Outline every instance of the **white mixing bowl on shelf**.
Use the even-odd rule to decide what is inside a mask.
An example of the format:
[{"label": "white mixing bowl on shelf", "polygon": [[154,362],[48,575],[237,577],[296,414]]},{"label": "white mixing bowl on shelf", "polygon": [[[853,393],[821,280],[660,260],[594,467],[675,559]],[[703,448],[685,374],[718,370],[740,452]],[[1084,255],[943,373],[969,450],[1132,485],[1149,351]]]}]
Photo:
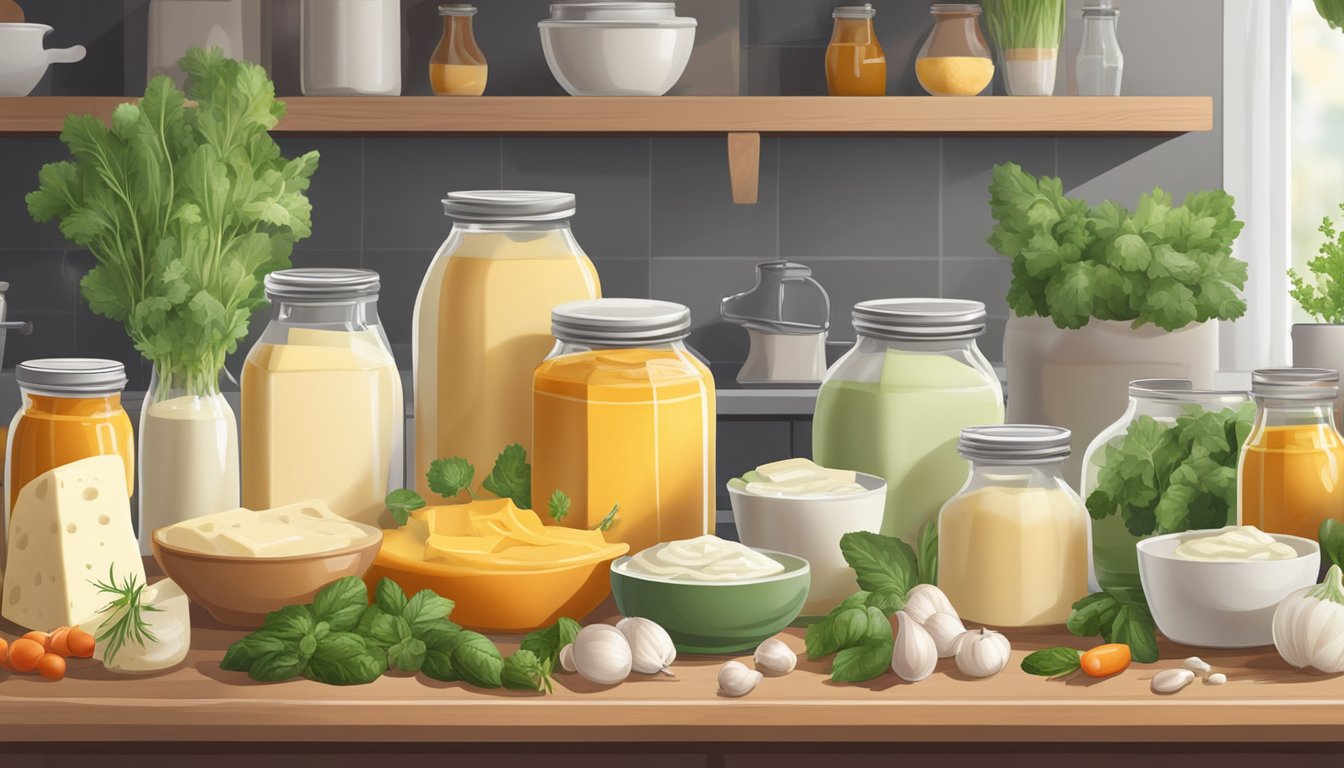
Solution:
[{"label": "white mixing bowl on shelf", "polygon": [[696,19],[675,16],[675,4],[670,2],[577,2],[552,5],[552,18],[538,22],[543,49],[550,71],[569,94],[577,96],[662,96],[674,86],[685,70],[694,46]]}]

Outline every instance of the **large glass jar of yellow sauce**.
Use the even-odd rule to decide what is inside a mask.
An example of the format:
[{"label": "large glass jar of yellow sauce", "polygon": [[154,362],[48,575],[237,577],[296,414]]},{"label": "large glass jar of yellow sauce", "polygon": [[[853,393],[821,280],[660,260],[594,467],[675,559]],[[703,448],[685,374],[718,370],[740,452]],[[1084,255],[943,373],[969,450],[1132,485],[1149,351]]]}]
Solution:
[{"label": "large glass jar of yellow sauce", "polygon": [[22,400],[20,409],[12,420],[8,435],[5,471],[6,505],[5,524],[22,487],[42,474],[60,466],[97,455],[118,455],[125,461],[127,489],[134,494],[135,465],[132,424],[122,406],[121,394],[127,380],[123,364],[111,360],[76,358],[54,358],[25,361],[17,365],[15,373]]},{"label": "large glass jar of yellow sauce", "polygon": [[1001,628],[1063,624],[1069,617],[1072,604],[1088,593],[1088,516],[1082,501],[1063,478],[1063,463],[1070,453],[1070,431],[1059,427],[1024,425],[995,425],[963,429],[957,446],[960,454],[972,463],[969,476],[963,489],[945,504],[939,514],[939,585],[964,619]]},{"label": "large glass jar of yellow sauce", "polygon": [[531,453],[533,372],[552,349],[551,312],[555,305],[600,297],[599,276],[571,232],[569,221],[575,211],[575,197],[566,193],[515,191],[452,192],[444,202],[445,213],[455,220],[452,231],[431,264],[416,301],[413,323],[416,484],[421,494],[429,494],[425,473],[436,458],[463,457],[475,466],[479,478],[488,473],[500,451],[508,444],[518,443]]},{"label": "large glass jar of yellow sauce", "polygon": [[826,52],[826,74],[829,94],[833,96],[881,96],[886,94],[887,64],[884,52],[876,36],[873,20],[876,12],[870,3],[859,6],[839,6],[833,12],[834,25],[833,34]]},{"label": "large glass jar of yellow sauce", "polygon": [[1255,526],[1266,532],[1288,534],[1315,540],[1324,519],[1344,520],[1344,439],[1336,429],[1333,410],[1340,377],[1336,370],[1305,368],[1258,369],[1253,374],[1251,393],[1257,404],[1257,416],[1240,458],[1238,503],[1240,524]]},{"label": "large glass jar of yellow sauce", "polygon": [[443,21],[443,32],[439,43],[432,55],[429,65],[430,82],[435,95],[461,96],[481,96],[486,88],[488,70],[486,58],[476,43],[473,28],[473,20],[478,8],[469,4],[444,4],[438,6],[438,12]]},{"label": "large glass jar of yellow sauce", "polygon": [[936,96],[973,96],[979,94],[989,85],[995,70],[988,46],[979,26],[980,5],[972,3],[937,3],[930,8],[934,21],[934,26],[918,54],[915,65],[917,78],[926,92]]},{"label": "large glass jar of yellow sauce", "polygon": [[249,353],[242,373],[242,504],[249,509],[266,509],[316,498],[326,500],[332,510],[343,517],[373,525],[380,524],[386,495],[404,483],[404,400],[400,377],[376,309],[380,283],[378,273],[361,269],[289,269],[267,275],[264,288],[271,303],[271,321]]},{"label": "large glass jar of yellow sauce", "polygon": [[557,522],[575,528],[595,528],[619,504],[620,510],[607,533],[607,541],[627,543],[636,552],[661,542],[691,538],[713,532],[715,509],[715,391],[710,371],[683,344],[691,326],[688,308],[669,302],[633,299],[605,299],[562,304],[551,313],[556,346],[536,370],[533,386],[533,505],[542,510],[555,490],[563,491],[572,501],[568,513]]}]

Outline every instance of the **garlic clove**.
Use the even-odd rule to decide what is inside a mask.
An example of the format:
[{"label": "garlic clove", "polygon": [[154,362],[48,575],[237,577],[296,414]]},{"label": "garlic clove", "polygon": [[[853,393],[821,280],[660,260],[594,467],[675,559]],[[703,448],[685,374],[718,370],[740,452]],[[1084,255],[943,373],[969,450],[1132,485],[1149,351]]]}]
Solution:
[{"label": "garlic clove", "polygon": [[754,661],[757,669],[773,675],[785,675],[794,670],[797,662],[797,654],[788,645],[778,638],[769,638],[760,644],[754,653]]},{"label": "garlic clove", "polygon": [[1182,668],[1189,670],[1202,678],[1206,677],[1212,672],[1212,668],[1210,664],[1198,657],[1189,657],[1182,663]]},{"label": "garlic clove", "polygon": [[614,685],[626,680],[632,668],[632,652],[625,635],[613,626],[604,624],[591,624],[580,630],[572,645],[572,660],[578,674],[588,681],[601,685]]},{"label": "garlic clove", "polygon": [[946,658],[956,656],[963,636],[967,631],[963,623],[955,614],[945,613],[934,613],[922,625],[933,639],[939,658]]},{"label": "garlic clove", "polygon": [[918,584],[907,593],[904,611],[919,624],[924,625],[931,616],[937,613],[949,614],[959,619],[959,615],[945,594],[936,586],[929,584]]},{"label": "garlic clove", "polygon": [[1206,685],[1222,685],[1226,683],[1228,679],[1226,675],[1222,673],[1212,673],[1205,680]]},{"label": "garlic clove", "polygon": [[1151,692],[1158,694],[1173,694],[1183,689],[1195,679],[1195,673],[1188,669],[1178,668],[1159,671],[1151,680]]},{"label": "garlic clove", "polygon": [[730,697],[740,697],[749,694],[762,680],[763,676],[759,671],[753,670],[738,661],[728,661],[720,668],[717,677],[720,693]]},{"label": "garlic clove", "polygon": [[632,671],[642,674],[665,674],[669,676],[676,676],[668,669],[676,659],[676,650],[670,635],[654,621],[639,617],[627,617],[620,620],[615,626],[625,637],[630,646],[632,655]]},{"label": "garlic clove", "polygon": [[896,613],[898,630],[894,641],[892,659],[892,671],[903,680],[910,682],[918,682],[928,677],[935,669],[938,658],[937,648],[932,636],[909,615],[904,610]]},{"label": "garlic clove", "polygon": [[1011,645],[1007,637],[998,632],[981,628],[964,633],[959,640],[959,647],[956,657],[957,667],[962,673],[974,678],[986,678],[998,674],[1008,665],[1011,657]]},{"label": "garlic clove", "polygon": [[576,672],[576,668],[573,659],[573,642],[564,646],[559,653],[559,662],[561,667],[565,672],[572,673]]}]

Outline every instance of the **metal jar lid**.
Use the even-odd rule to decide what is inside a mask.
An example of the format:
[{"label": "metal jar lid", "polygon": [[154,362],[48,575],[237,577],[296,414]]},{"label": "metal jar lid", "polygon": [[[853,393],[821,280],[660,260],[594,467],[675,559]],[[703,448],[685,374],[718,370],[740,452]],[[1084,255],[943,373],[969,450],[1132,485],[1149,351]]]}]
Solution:
[{"label": "metal jar lid", "polygon": [[566,2],[550,4],[551,20],[570,21],[640,21],[676,18],[675,2],[627,0],[603,0],[596,2]]},{"label": "metal jar lid", "polygon": [[474,16],[477,12],[477,8],[470,4],[457,3],[453,4],[442,4],[438,5],[438,15],[442,17],[445,16]]},{"label": "metal jar lid", "polygon": [[344,268],[297,268],[278,271],[268,274],[265,279],[265,290],[268,298],[292,301],[324,301],[349,300],[378,296],[380,281],[378,273],[372,270]]},{"label": "metal jar lid", "polygon": [[835,8],[832,15],[834,19],[871,19],[875,17],[876,11],[870,3],[860,5],[853,5],[839,6]]},{"label": "metal jar lid", "polygon": [[671,302],[642,299],[608,298],[564,303],[553,308],[552,315],[552,332],[555,338],[563,342],[611,347],[636,347],[682,340],[688,336],[691,322],[690,311],[686,306]]},{"label": "metal jar lid", "polygon": [[980,15],[982,11],[980,3],[936,3],[931,6],[930,11],[931,15],[956,14],[968,14],[976,16]]},{"label": "metal jar lid", "polygon": [[1243,401],[1247,401],[1247,393],[1242,390],[1218,390],[1196,389],[1190,379],[1171,378],[1133,379],[1128,386],[1128,393],[1130,397],[1154,400],[1183,401],[1197,400],[1228,399],[1238,398]]},{"label": "metal jar lid", "polygon": [[1293,368],[1283,367],[1259,369],[1253,372],[1251,393],[1254,397],[1284,400],[1315,401],[1332,401],[1338,394],[1340,376],[1338,370],[1315,368]]},{"label": "metal jar lid", "polygon": [[124,365],[117,361],[89,358],[48,358],[25,361],[18,364],[15,371],[17,384],[21,387],[45,394],[63,396],[94,396],[112,394],[122,391],[127,382]]},{"label": "metal jar lid", "polygon": [[961,430],[957,446],[959,453],[967,459],[1008,464],[1033,464],[1067,459],[1071,454],[1071,431],[1061,427],[1019,424],[965,427]]},{"label": "metal jar lid", "polygon": [[572,217],[576,210],[575,196],[571,193],[515,190],[482,190],[452,192],[442,201],[446,215],[458,221],[471,222],[535,222],[564,220]]},{"label": "metal jar lid", "polygon": [[983,302],[954,299],[897,298],[861,302],[854,307],[852,321],[855,331],[864,336],[890,340],[948,340],[971,339],[984,335],[986,323],[986,310]]}]

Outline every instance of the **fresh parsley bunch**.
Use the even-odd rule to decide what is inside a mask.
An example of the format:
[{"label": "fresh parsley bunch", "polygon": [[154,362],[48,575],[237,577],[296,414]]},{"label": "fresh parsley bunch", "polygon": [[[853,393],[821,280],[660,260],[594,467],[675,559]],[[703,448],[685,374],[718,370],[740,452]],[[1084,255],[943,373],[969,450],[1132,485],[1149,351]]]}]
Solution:
[{"label": "fresh parsley bunch", "polygon": [[[1288,274],[1292,285],[1291,295],[1309,315],[1325,323],[1344,324],[1344,231],[1337,231],[1332,221],[1326,216],[1317,230],[1325,237],[1318,253],[1308,263],[1308,268],[1315,278],[1310,283],[1294,270],[1290,269]],[[1344,0],[1339,0],[1341,14],[1340,18],[1344,21]],[[1344,214],[1344,203],[1340,203],[1340,211]]]},{"label": "fresh parsley bunch", "polygon": [[319,159],[315,151],[287,161],[268,132],[285,112],[263,67],[225,58],[220,50],[192,48],[179,63],[188,75],[192,107],[168,77],[154,77],[140,102],[119,104],[112,114],[110,127],[91,115],[68,115],[61,136],[75,160],[44,165],[39,175],[39,189],[26,196],[29,213],[39,223],[58,218],[63,236],[92,253],[98,263],[81,281],[82,293],[94,313],[123,324],[135,347],[163,373],[182,377],[193,392],[212,389],[226,357],[246,334],[251,313],[264,302],[263,277],[271,271],[287,267],[294,242],[311,235],[311,205],[304,194]]},{"label": "fresh parsley bunch", "polygon": [[1240,295],[1247,278],[1247,265],[1231,256],[1231,245],[1243,227],[1233,211],[1233,199],[1220,189],[1189,194],[1181,207],[1172,207],[1172,197],[1159,188],[1141,197],[1135,212],[1108,201],[1092,209],[1085,201],[1065,197],[1060,179],[1033,176],[1014,163],[995,165],[990,186],[990,209],[996,222],[988,243],[1012,261],[1012,282],[1006,299],[1016,315],[1050,317],[1059,328],[1083,328],[1091,319],[1132,321],[1135,327],[1150,323],[1169,331],[1212,319],[1233,320],[1243,315],[1247,306]]}]

